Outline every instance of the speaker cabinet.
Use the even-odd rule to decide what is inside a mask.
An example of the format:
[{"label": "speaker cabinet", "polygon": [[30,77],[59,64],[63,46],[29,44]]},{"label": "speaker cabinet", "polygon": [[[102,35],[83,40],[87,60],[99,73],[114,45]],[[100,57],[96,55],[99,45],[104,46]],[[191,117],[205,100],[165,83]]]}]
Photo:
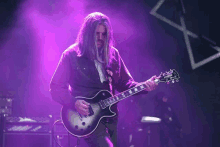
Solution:
[{"label": "speaker cabinet", "polygon": [[38,134],[28,133],[3,133],[3,147],[52,147],[52,138],[51,134],[47,133],[49,134],[41,133],[43,134],[37,133]]}]

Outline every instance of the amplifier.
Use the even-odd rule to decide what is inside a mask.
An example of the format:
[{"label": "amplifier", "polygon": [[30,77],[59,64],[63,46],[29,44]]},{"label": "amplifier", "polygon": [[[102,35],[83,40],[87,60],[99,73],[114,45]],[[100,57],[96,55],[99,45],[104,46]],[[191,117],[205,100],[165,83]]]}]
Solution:
[{"label": "amplifier", "polygon": [[51,134],[47,133],[48,134],[44,133],[3,133],[3,147],[52,147],[52,138]]},{"label": "amplifier", "polygon": [[52,115],[50,115],[46,117],[6,117],[6,123],[21,123],[25,122],[30,123],[50,123],[51,119],[52,119]]},{"label": "amplifier", "polygon": [[49,117],[6,117],[3,132],[8,133],[12,132],[15,133],[21,133],[19,132],[28,133],[51,133],[51,126],[52,120],[51,122],[52,116],[47,116]]},{"label": "amplifier", "polygon": [[0,98],[0,107],[3,107],[1,106],[6,107],[12,107],[12,100],[14,99],[10,98]]},{"label": "amplifier", "polygon": [[0,114],[2,114],[11,115],[12,113],[12,103],[13,99],[11,98],[0,98]]},{"label": "amplifier", "polygon": [[51,115],[47,117],[4,117],[3,134],[3,147],[40,147],[52,147],[53,142],[52,141],[52,136],[51,131],[52,125],[52,117]]},{"label": "amplifier", "polygon": [[0,115],[3,114],[6,116],[11,115],[12,113],[12,105],[13,99],[15,92],[13,91],[0,91]]},{"label": "amplifier", "polygon": [[12,108],[8,107],[10,108],[6,107],[0,107],[0,114],[11,115],[12,113]]}]

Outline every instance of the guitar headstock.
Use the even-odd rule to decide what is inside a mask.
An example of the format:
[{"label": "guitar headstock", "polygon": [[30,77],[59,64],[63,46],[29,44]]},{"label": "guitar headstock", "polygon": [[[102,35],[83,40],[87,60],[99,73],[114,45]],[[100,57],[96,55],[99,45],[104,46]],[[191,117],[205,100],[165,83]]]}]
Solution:
[{"label": "guitar headstock", "polygon": [[156,78],[159,78],[155,81],[158,83],[160,82],[164,82],[168,84],[171,82],[173,83],[178,82],[180,77],[178,73],[175,69],[173,69],[171,70],[170,68],[170,71],[162,73]]}]

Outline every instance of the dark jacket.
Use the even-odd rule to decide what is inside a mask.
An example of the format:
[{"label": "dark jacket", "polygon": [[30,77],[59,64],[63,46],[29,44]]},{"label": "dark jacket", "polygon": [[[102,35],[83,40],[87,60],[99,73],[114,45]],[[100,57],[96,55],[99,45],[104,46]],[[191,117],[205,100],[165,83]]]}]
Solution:
[{"label": "dark jacket", "polygon": [[[94,61],[82,56],[83,57],[78,57],[76,51],[75,51],[78,46],[74,44],[64,51],[62,55],[56,70],[52,78],[50,85],[50,90],[53,100],[54,100],[62,105],[72,105],[77,100],[73,97],[79,96],[88,97],[93,97],[98,91],[103,90],[110,90],[108,82],[101,83],[100,80],[98,70],[96,69]],[[114,85],[113,85],[116,90],[120,92],[124,91],[136,85],[137,84],[132,77],[126,67],[117,50],[114,47],[114,58],[108,68],[112,71],[113,75],[112,77]],[[144,91],[140,93],[147,93],[147,91]]]}]

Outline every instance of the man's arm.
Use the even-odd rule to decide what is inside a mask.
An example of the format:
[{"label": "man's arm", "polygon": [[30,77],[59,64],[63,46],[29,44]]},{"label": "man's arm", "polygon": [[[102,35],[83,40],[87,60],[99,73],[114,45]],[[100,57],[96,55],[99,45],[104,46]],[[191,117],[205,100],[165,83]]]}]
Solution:
[{"label": "man's arm", "polygon": [[61,104],[62,105],[73,105],[75,102],[75,100],[71,95],[68,89],[69,87],[69,83],[71,68],[70,63],[67,52],[64,52],[62,55],[56,70],[52,78],[50,85],[50,92],[53,100]]},{"label": "man's arm", "polygon": [[[127,68],[118,52],[119,51],[115,51],[117,52],[117,57],[116,55],[118,63],[119,70],[118,68],[119,77],[117,81],[115,81],[115,86],[118,91],[121,92],[133,87],[137,86],[139,83],[134,81],[134,80]],[[141,92],[135,95],[141,94],[140,93],[145,94],[149,93],[147,92],[149,91],[143,91]]]},{"label": "man's arm", "polygon": [[[117,50],[116,49],[117,56],[116,56],[117,58],[119,70],[119,76],[118,80],[115,81],[115,86],[118,91],[121,92],[133,87],[137,86],[137,85],[142,83],[135,82],[133,78],[125,65]],[[142,91],[140,93],[134,94],[137,95],[142,94],[146,94],[150,91],[154,90],[158,84],[157,84],[153,81],[158,77],[154,76],[152,77],[146,81],[143,83],[145,83],[147,87],[146,90]]]}]

